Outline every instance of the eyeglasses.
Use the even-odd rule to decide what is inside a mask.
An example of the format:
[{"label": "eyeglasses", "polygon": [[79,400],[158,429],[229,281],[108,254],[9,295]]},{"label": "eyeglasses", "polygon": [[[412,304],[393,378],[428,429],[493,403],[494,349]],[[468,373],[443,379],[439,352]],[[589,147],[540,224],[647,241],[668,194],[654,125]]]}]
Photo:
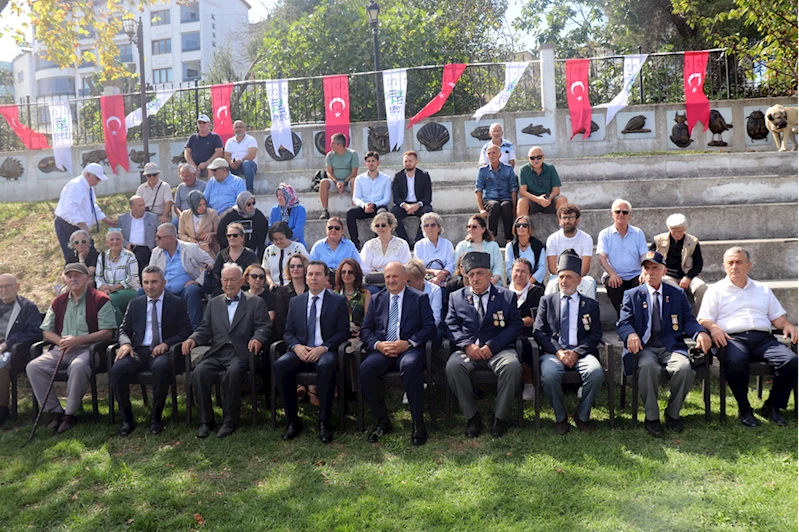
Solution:
[{"label": "eyeglasses", "polygon": [[430,223],[428,224],[423,224],[423,228],[432,228],[437,227],[437,224],[435,223]]},{"label": "eyeglasses", "polygon": [[157,173],[151,173],[149,174],[144,174],[146,178],[147,177],[154,177],[160,175]]},{"label": "eyeglasses", "polygon": [[247,202],[246,206],[248,207],[253,206],[257,203],[256,202],[255,200],[250,201],[252,202]]},{"label": "eyeglasses", "polygon": [[74,242],[73,240],[73,245],[84,244],[88,243],[88,241],[86,240],[75,240]]},{"label": "eyeglasses", "polygon": [[543,159],[543,155],[540,155],[536,156],[529,156],[529,159],[535,161]]},{"label": "eyeglasses", "polygon": [[289,267],[289,269],[303,269],[305,265],[301,264],[290,264]]},{"label": "eyeglasses", "polygon": [[483,227],[479,225],[467,225],[467,229],[479,229]]},{"label": "eyeglasses", "polygon": [[620,214],[625,215],[629,215],[630,211],[626,210],[614,210],[613,213],[618,215]]},{"label": "eyeglasses", "polygon": [[265,280],[266,277],[265,274],[249,274],[249,277],[253,279],[260,280]]},{"label": "eyeglasses", "polygon": [[342,230],[342,227],[340,226],[327,226],[327,230],[330,231],[338,231]]},{"label": "eyeglasses", "polygon": [[385,228],[389,226],[388,224],[383,223],[381,224],[375,224],[375,228]]},{"label": "eyeglasses", "polygon": [[227,234],[226,236],[228,239],[233,238],[239,238],[243,236],[243,235],[236,233],[234,234]]},{"label": "eyeglasses", "polygon": [[342,270],[341,273],[342,276],[349,275],[355,275],[355,272],[352,270]]},{"label": "eyeglasses", "polygon": [[516,223],[515,226],[515,228],[529,228],[529,224],[527,223]]}]

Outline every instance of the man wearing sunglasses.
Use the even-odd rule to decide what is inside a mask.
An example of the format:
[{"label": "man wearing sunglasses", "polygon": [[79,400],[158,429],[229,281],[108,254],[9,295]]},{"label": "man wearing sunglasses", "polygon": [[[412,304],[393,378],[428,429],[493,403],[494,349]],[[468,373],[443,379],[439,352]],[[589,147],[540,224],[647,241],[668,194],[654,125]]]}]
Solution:
[{"label": "man wearing sunglasses", "polygon": [[646,238],[642,230],[629,224],[632,212],[632,208],[629,201],[622,199],[617,199],[612,203],[611,214],[614,221],[613,225],[602,230],[598,236],[597,253],[600,264],[604,271],[602,281],[606,288],[608,297],[619,316],[623,297],[625,291],[639,286],[642,269],[641,265],[644,257],[648,250]]},{"label": "man wearing sunglasses", "polygon": [[237,197],[242,192],[246,191],[246,186],[244,180],[230,173],[228,161],[221,157],[214,160],[208,167],[213,177],[208,182],[205,188],[205,194],[207,206],[215,210],[221,215],[236,204]]},{"label": "man wearing sunglasses", "polygon": [[159,217],[160,223],[166,223],[171,221],[170,213],[174,204],[171,192],[170,186],[160,179],[160,171],[156,163],[150,162],[145,164],[143,173],[147,181],[143,183],[137,188],[136,195],[144,199],[145,207],[147,211],[152,213]]},{"label": "man wearing sunglasses", "polygon": [[206,168],[214,159],[223,157],[223,145],[221,137],[217,134],[211,131],[211,126],[209,117],[204,114],[200,114],[197,120],[197,125],[198,133],[192,134],[187,141],[184,150],[184,157],[187,163],[197,168],[199,177],[206,177],[207,173]]},{"label": "man wearing sunglasses", "polygon": [[542,148],[535,146],[528,151],[528,163],[521,167],[519,177],[519,190],[518,215],[523,215],[539,213],[556,213],[559,207],[568,203],[568,199],[560,195],[561,182],[557,171],[553,165],[544,162],[545,157]]}]

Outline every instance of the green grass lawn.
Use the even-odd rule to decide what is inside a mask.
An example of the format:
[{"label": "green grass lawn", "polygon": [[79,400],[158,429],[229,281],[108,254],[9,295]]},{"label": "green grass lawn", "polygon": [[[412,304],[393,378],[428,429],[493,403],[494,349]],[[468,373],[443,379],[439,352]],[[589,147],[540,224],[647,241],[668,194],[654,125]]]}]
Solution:
[{"label": "green grass lawn", "polygon": [[[169,423],[165,432],[153,437],[146,432],[148,412],[140,400],[134,404],[139,425],[130,438],[119,438],[105,415],[101,424],[92,423],[89,397],[85,401],[86,412],[75,429],[58,437],[40,428],[33,442],[21,448],[30,431],[31,408],[28,389],[23,386],[23,411],[19,420],[0,431],[0,526],[1,530],[332,530],[349,531],[372,530],[573,530],[578,531],[797,530],[797,425],[791,408],[786,429],[765,423],[759,430],[746,429],[732,416],[725,426],[718,423],[718,394],[713,394],[714,422],[704,423],[700,389],[692,391],[683,410],[689,419],[684,433],[656,440],[631,423],[628,406],[616,431],[607,429],[606,398],[593,413],[600,421],[591,435],[572,432],[563,437],[554,434],[551,410],[545,406],[541,430],[533,430],[533,407],[528,402],[524,429],[513,428],[500,440],[485,434],[476,440],[465,440],[461,415],[453,415],[453,427],[432,432],[428,445],[418,448],[409,446],[410,415],[399,407],[399,395],[388,395],[394,408],[395,431],[373,446],[351,421],[347,433],[337,432],[333,445],[321,445],[312,429],[315,409],[305,406],[306,432],[293,442],[281,441],[282,427],[273,430],[261,405],[259,426],[248,426],[249,401],[244,400],[243,427],[227,440],[196,440],[196,427]],[[494,398],[480,401],[485,420]],[[576,407],[576,397],[567,394],[569,412]],[[734,400],[729,400],[730,412],[735,413]],[[753,405],[761,404],[752,392]]]}]

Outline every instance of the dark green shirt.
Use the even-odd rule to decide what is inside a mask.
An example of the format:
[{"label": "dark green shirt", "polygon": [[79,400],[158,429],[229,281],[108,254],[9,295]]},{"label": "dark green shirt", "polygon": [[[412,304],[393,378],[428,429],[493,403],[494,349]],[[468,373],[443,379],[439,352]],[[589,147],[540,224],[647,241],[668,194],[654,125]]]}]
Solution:
[{"label": "dark green shirt", "polygon": [[537,196],[544,194],[550,194],[553,188],[562,186],[558,173],[553,165],[543,162],[541,174],[537,174],[529,163],[522,166],[519,175],[519,183],[520,187],[526,185],[528,193]]}]

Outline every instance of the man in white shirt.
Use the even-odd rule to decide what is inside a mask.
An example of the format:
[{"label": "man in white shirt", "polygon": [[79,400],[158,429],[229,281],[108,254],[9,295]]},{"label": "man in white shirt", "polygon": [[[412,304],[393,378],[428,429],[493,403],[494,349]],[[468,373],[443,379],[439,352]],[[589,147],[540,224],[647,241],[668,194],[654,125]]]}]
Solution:
[{"label": "man in white shirt", "polygon": [[73,256],[73,250],[69,248],[69,239],[73,232],[82,229],[90,233],[92,227],[99,233],[99,221],[111,227],[117,227],[116,220],[106,217],[97,204],[94,188],[99,182],[107,180],[102,165],[95,163],[89,163],[80,176],[73,178],[62,189],[59,200],[55,210],[55,230],[65,261]]},{"label": "man in white shirt", "polygon": [[378,170],[379,164],[379,153],[375,151],[369,151],[364,158],[368,171],[356,177],[352,201],[355,205],[347,211],[346,218],[350,238],[358,249],[360,249],[359,233],[356,220],[372,218],[381,211],[387,211],[391,198],[391,178],[386,174]]},{"label": "man in white shirt", "polygon": [[778,426],[785,426],[786,422],[779,409],[786,408],[791,390],[797,385],[797,355],[778,341],[771,333],[772,327],[783,331],[783,338],[790,338],[793,344],[797,343],[797,327],[787,320],[786,312],[769,287],[748,277],[752,264],[748,251],[740,247],[732,247],[726,251],[723,257],[723,264],[727,277],[709,287],[702,302],[698,318],[699,323],[708,330],[715,345],[719,347],[726,347],[725,377],[738,403],[740,420],[743,425],[752,428],[759,426],[748,399],[749,365],[750,360],[764,360],[773,367],[775,374],[771,393],[763,408],[763,415]]},{"label": "man in white shirt", "polygon": [[147,181],[143,183],[137,188],[136,195],[140,196],[144,201],[146,210],[158,216],[160,223],[167,223],[171,221],[171,216],[172,208],[174,204],[170,186],[165,182],[160,179],[160,171],[156,163],[150,162],[145,165],[143,173]]},{"label": "man in white shirt", "polygon": [[576,204],[567,203],[559,208],[557,212],[558,220],[561,229],[548,237],[546,243],[547,267],[552,276],[546,287],[545,296],[558,291],[557,264],[558,257],[567,249],[574,249],[582,259],[581,279],[576,291],[585,296],[596,300],[597,285],[595,280],[589,274],[593,250],[593,240],[591,236],[578,228],[581,214],[580,208]]},{"label": "man in white shirt", "polygon": [[238,120],[234,122],[234,130],[235,136],[227,140],[224,149],[224,157],[228,162],[230,166],[230,172],[245,179],[246,187],[249,192],[254,193],[254,177],[258,169],[255,159],[256,159],[258,148],[257,142],[255,138],[246,133],[246,127],[243,121]]},{"label": "man in white shirt", "polygon": [[503,138],[504,131],[501,124],[497,123],[492,123],[489,129],[489,134],[491,138],[482,148],[479,160],[479,165],[484,166],[489,164],[489,160],[487,156],[487,148],[493,144],[499,147],[501,151],[500,156],[500,162],[509,165],[515,169],[515,148],[512,142]]},{"label": "man in white shirt", "polygon": [[139,265],[140,279],[144,269],[149,263],[152,249],[156,248],[155,235],[159,224],[158,217],[154,214],[146,211],[144,199],[137,195],[133,195],[129,200],[130,211],[119,216],[119,224],[124,240],[124,247],[133,252]]}]

